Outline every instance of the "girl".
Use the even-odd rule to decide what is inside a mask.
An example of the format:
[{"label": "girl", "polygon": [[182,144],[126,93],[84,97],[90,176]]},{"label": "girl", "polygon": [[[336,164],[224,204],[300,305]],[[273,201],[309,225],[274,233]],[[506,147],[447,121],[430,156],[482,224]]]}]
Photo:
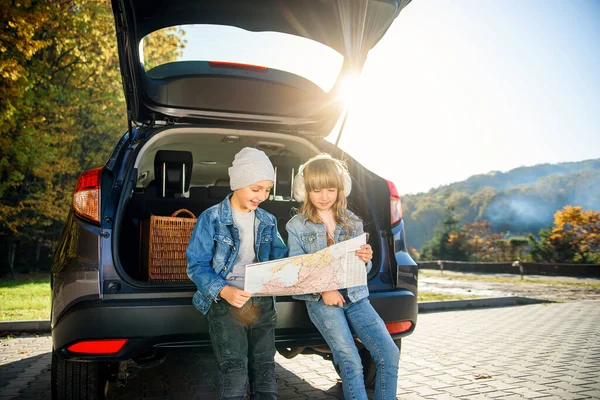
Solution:
[{"label": "girl", "polygon": [[[339,290],[329,291],[318,294],[293,296],[298,299],[305,300],[310,318],[326,340],[333,353],[334,361],[341,374],[344,396],[348,399],[367,399],[363,378],[362,363],[353,337],[354,333],[371,354],[377,365],[375,395],[377,399],[396,399],[396,393],[399,357],[399,350],[387,330],[382,320],[371,305],[368,299],[369,292],[366,285]],[[351,179],[343,163],[326,154],[322,154],[307,161],[294,180],[294,197],[302,203],[299,213],[287,223],[289,256],[312,253],[338,242],[350,239],[363,233],[363,224],[354,214],[346,209],[346,197],[351,191]],[[370,271],[373,252],[369,244],[362,246],[356,253],[359,258],[367,264],[366,268]]]}]

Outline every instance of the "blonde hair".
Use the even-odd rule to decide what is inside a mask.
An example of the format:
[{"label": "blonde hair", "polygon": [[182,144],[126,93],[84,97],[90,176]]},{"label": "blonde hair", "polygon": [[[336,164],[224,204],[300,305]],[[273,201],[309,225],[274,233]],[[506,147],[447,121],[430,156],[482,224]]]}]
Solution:
[{"label": "blonde hair", "polygon": [[344,226],[349,226],[348,222],[349,218],[347,208],[346,194],[344,192],[344,174],[348,174],[347,168],[345,164],[339,160],[333,159],[325,158],[323,159],[316,159],[306,164],[302,170],[306,194],[303,202],[300,208],[299,213],[306,216],[312,223],[319,223],[323,222],[318,216],[316,207],[312,203],[309,197],[309,193],[315,190],[334,188],[338,189],[337,199],[332,206],[333,216],[337,225]]}]

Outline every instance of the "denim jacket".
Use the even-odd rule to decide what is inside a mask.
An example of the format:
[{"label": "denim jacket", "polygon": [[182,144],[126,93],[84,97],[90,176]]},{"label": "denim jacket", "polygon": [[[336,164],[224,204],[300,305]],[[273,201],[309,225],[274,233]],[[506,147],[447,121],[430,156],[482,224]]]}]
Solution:
[{"label": "denim jacket", "polygon": [[[188,276],[194,282],[198,289],[193,298],[193,305],[205,315],[220,292],[226,284],[225,278],[232,269],[235,262],[240,244],[239,232],[233,220],[230,195],[220,203],[204,211],[200,216],[197,221],[186,251]],[[277,230],[276,220],[274,216],[258,207],[255,211],[255,252],[257,260],[261,262],[282,258],[287,255],[287,248]]]},{"label": "denim jacket", "polygon": [[[298,214],[288,221],[286,228],[288,235],[289,257],[304,254],[311,254],[327,247],[327,238],[325,225],[321,223],[313,223],[304,215]],[[342,227],[337,224],[334,234],[334,239],[335,243],[351,239],[358,236],[363,233],[363,224],[352,212],[348,211],[349,218],[348,222],[352,228],[346,226]],[[347,289],[349,299],[353,302],[366,298],[370,294],[366,285]],[[299,300],[314,301],[318,301],[322,296],[318,293],[312,294],[296,295],[292,297]],[[371,261],[366,264],[367,274],[372,267]]]}]

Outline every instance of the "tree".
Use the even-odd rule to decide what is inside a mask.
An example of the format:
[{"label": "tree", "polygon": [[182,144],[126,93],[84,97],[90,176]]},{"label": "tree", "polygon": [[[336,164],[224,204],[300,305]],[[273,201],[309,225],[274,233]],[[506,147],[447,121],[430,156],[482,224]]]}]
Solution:
[{"label": "tree", "polygon": [[408,246],[407,250],[408,250],[409,255],[416,261],[420,260],[421,255],[418,251],[418,250],[411,246]]},{"label": "tree", "polygon": [[507,261],[511,259],[513,248],[511,242],[504,238],[505,233],[493,233],[491,227],[491,222],[483,220],[465,224],[458,229],[457,222],[452,213],[450,209],[446,217],[443,225],[437,228],[433,239],[424,246],[422,259],[440,259],[458,261],[490,262],[495,261]]},{"label": "tree", "polygon": [[574,249],[569,244],[566,240],[553,239],[549,238],[552,234],[550,230],[541,230],[539,233],[539,239],[532,234],[528,236],[531,248],[530,256],[533,262],[545,262],[570,263],[575,257]]},{"label": "tree", "polygon": [[455,216],[453,207],[450,207],[445,210],[445,215],[442,224],[436,227],[433,238],[424,245],[422,250],[421,259],[426,260],[433,260],[437,259],[448,260],[466,260],[466,254],[463,248],[461,238],[457,233],[457,227],[458,221]]},{"label": "tree", "polygon": [[470,261],[487,262],[494,261],[498,261],[503,258],[503,248],[498,248],[504,244],[500,241],[504,236],[503,232],[495,234],[491,232],[491,222],[484,220],[463,225],[459,233],[465,238],[463,247]]},{"label": "tree", "polygon": [[[50,247],[59,234],[69,206],[76,178],[81,172],[104,162],[117,140],[126,130],[126,108],[122,89],[113,16],[109,0],[26,0],[18,2],[0,0],[0,14],[4,22],[0,31],[0,162],[0,242],[13,249],[16,242]],[[177,41],[185,32],[167,30],[155,34],[154,44],[157,50],[150,54],[157,62],[171,57],[185,45]]]},{"label": "tree", "polygon": [[[510,249],[510,260],[519,260],[523,259],[524,255],[524,251],[526,251],[527,244],[529,243],[528,238],[519,236],[515,237],[512,237],[508,240]],[[508,261],[507,259],[503,261]]]},{"label": "tree", "polygon": [[410,226],[411,238],[411,242],[415,247],[420,248],[424,243],[433,238],[434,228],[443,222],[444,214],[444,208],[431,199],[427,197],[417,204],[412,204],[409,197],[403,203],[403,213],[405,216],[405,225]]},{"label": "tree", "polygon": [[144,69],[148,71],[160,65],[176,61],[183,53],[182,51],[185,47],[186,42],[183,38],[185,31],[178,27],[170,27],[155,31],[143,38],[143,55]]},{"label": "tree", "polygon": [[122,134],[126,126],[124,101],[121,88],[112,15],[108,2],[97,0],[83,1],[27,1],[15,3],[3,1],[2,12],[6,23],[1,34],[4,48],[2,60],[2,98],[0,130],[0,172],[3,178],[0,184],[0,235],[10,240],[31,241],[50,246],[59,231],[69,206],[73,186],[78,173],[102,162],[116,139]]},{"label": "tree", "polygon": [[554,225],[545,230],[540,231],[540,238],[536,239],[532,234],[530,240],[532,247],[531,255],[534,261],[557,262],[594,263],[600,263],[600,215],[597,211],[585,210],[580,207],[566,206],[561,210],[557,211],[554,216]]}]

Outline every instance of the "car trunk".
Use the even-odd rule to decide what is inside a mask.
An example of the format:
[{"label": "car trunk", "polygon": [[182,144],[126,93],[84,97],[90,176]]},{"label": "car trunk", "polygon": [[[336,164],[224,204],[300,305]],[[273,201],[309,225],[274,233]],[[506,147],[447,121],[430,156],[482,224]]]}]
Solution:
[{"label": "car trunk", "polygon": [[[324,151],[347,161],[353,180],[353,189],[348,199],[349,208],[363,220],[366,232],[370,233],[370,242],[374,250],[373,269],[369,278],[375,278],[381,264],[389,268],[391,253],[381,233],[390,230],[389,209],[389,192],[386,181],[367,170],[331,144],[320,138],[310,138],[266,132],[215,128],[169,127],[156,131],[137,146],[131,175],[126,181],[131,182],[131,188],[122,199],[114,237],[117,242],[118,256],[114,263],[122,278],[137,286],[160,287],[191,284],[187,278],[169,280],[169,283],[152,279],[148,273],[149,234],[146,229],[151,216],[172,216],[175,211],[182,209],[189,210],[197,217],[206,209],[222,201],[230,192],[227,168],[231,165],[234,155],[243,147],[250,146],[263,150],[270,158],[276,170],[276,182],[270,199],[261,204],[262,208],[273,214],[277,219],[279,232],[287,242],[286,223],[295,213],[300,204],[292,198],[292,178],[297,172],[299,166],[311,157]],[[177,249],[180,260],[185,254],[185,245]]]}]

